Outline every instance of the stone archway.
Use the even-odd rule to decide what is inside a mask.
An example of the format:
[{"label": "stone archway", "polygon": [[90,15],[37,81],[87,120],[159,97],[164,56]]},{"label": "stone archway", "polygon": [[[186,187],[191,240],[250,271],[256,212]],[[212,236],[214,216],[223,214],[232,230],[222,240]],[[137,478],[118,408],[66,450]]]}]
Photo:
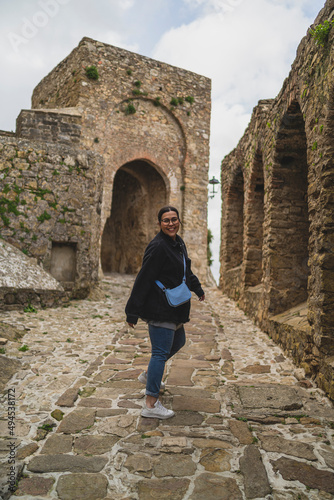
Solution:
[{"label": "stone archway", "polygon": [[240,164],[234,168],[233,176],[223,187],[223,206],[222,229],[221,260],[221,270],[220,285],[226,294],[236,299],[240,296],[242,272],[244,237],[244,178],[242,168]]},{"label": "stone archway", "polygon": [[246,195],[245,208],[245,230],[244,255],[245,277],[244,279],[246,288],[256,286],[260,284],[262,280],[262,257],[263,235],[264,207],[264,179],[262,153],[259,149],[255,154],[248,188]]},{"label": "stone archway", "polygon": [[157,214],[160,207],[167,203],[167,192],[166,181],[152,164],[142,159],[138,159],[125,164],[116,173],[114,180],[111,213],[105,224],[101,245],[101,266],[104,273],[116,272],[130,274],[137,273],[140,268],[145,247],[158,231]]},{"label": "stone archway", "polygon": [[239,167],[234,176],[233,182],[228,192],[226,201],[227,207],[226,241],[226,269],[229,270],[233,269],[241,265],[243,261],[244,226],[244,179],[241,167]]},{"label": "stone archway", "polygon": [[309,273],[308,262],[309,223],[308,212],[308,170],[306,137],[304,120],[298,103],[294,101],[290,106],[283,118],[277,136],[271,185],[270,238],[270,281],[271,285],[270,300],[270,312],[276,314],[288,309],[307,300],[307,285]]}]

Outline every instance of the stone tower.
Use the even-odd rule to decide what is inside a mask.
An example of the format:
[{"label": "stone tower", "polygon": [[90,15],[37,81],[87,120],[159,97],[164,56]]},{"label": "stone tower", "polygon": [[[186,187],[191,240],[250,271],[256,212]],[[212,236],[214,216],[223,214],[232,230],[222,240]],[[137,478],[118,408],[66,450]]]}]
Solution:
[{"label": "stone tower", "polygon": [[[32,110],[22,112],[18,120],[19,135],[30,140],[51,140],[44,135],[50,132],[38,111],[58,113],[61,121],[62,112],[73,117],[80,133],[75,136],[76,146],[100,155],[104,158],[103,187],[97,209],[100,216],[100,235],[98,252],[101,257],[101,267],[103,272],[116,272],[135,273],[139,268],[145,246],[158,230],[157,221],[157,210],[166,203],[174,205],[179,209],[183,223],[181,235],[185,240],[192,258],[195,272],[204,279],[207,269],[207,184],[208,178],[211,81],[207,78],[85,37],[72,52],[37,85],[32,96]],[[93,66],[98,70],[98,80],[87,77],[86,69]],[[57,142],[66,140],[66,134],[59,130],[51,139]]]}]

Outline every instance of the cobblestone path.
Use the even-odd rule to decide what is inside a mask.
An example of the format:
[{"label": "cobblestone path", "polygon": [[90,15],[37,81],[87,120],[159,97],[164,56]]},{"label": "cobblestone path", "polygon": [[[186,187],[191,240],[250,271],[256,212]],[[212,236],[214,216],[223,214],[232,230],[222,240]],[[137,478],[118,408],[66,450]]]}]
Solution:
[{"label": "cobblestone path", "polygon": [[[9,380],[1,406],[0,476],[3,500],[9,498],[10,467],[15,466],[21,477],[15,495],[21,499],[135,500],[162,499],[178,500],[299,499],[334,499],[334,413],[332,405],[322,392],[313,386],[274,343],[249,320],[234,304],[214,288],[207,289],[207,302],[192,301],[192,321],[186,326],[187,344],[169,363],[165,375],[166,389],[162,397],[163,404],[177,413],[167,421],[140,418],[140,411],[144,401],[144,388],[136,378],[147,365],[150,348],[146,326],[142,322],[133,331],[125,326],[123,310],[134,278],[128,276],[112,275],[101,283],[101,293],[88,300],[72,301],[68,307],[27,312],[10,311],[0,314],[0,320],[26,333],[19,342],[9,341],[4,347],[6,356],[22,360],[21,369]],[[8,403],[16,402],[14,417]]]}]

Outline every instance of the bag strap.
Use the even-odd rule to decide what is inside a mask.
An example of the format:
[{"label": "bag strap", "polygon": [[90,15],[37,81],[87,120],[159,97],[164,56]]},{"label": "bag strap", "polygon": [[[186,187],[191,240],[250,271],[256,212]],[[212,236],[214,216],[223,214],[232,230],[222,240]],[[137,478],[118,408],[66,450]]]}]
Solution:
[{"label": "bag strap", "polygon": [[166,289],[162,283],[160,281],[156,280],[155,282],[164,292]]},{"label": "bag strap", "polygon": [[185,282],[186,280],[186,262],[185,257],[183,252],[184,271],[183,281]]},{"label": "bag strap", "polygon": [[[186,262],[184,254],[183,255],[184,269],[184,273],[183,280],[181,281],[185,282],[186,280]],[[166,287],[158,280],[156,280],[155,282],[164,292],[166,289]]]}]

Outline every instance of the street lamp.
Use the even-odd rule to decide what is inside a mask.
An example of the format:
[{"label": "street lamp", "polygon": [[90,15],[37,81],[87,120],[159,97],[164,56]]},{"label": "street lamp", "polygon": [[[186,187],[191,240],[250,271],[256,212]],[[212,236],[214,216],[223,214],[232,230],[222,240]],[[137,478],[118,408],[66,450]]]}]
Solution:
[{"label": "street lamp", "polygon": [[220,183],[219,180],[216,179],[214,175],[209,181],[209,184],[212,185],[212,190],[210,194],[209,198],[212,199],[218,191],[215,191],[215,185],[219,184]]}]

